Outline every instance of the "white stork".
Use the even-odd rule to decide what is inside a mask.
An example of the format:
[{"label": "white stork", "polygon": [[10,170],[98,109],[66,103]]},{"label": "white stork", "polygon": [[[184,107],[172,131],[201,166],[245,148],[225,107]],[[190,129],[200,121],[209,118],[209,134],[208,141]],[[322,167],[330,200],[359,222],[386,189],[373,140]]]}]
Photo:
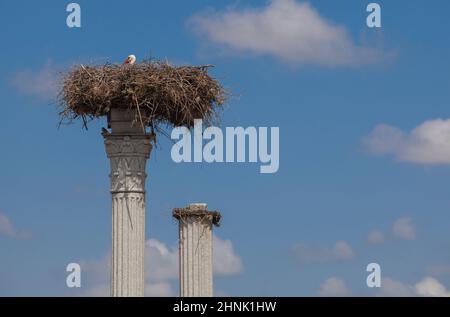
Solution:
[{"label": "white stork", "polygon": [[123,65],[131,65],[135,64],[136,60],[136,56],[134,55],[129,55],[125,61],[124,61]]}]

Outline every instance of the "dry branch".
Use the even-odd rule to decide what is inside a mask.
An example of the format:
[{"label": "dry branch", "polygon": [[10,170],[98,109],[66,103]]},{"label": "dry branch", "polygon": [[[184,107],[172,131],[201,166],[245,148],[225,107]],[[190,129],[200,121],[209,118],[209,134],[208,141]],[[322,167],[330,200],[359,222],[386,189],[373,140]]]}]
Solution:
[{"label": "dry branch", "polygon": [[166,62],[150,61],[146,61],[133,65],[117,65],[109,64],[98,66],[76,66],[62,76],[62,87],[59,97],[59,104],[62,108],[60,114],[61,122],[70,122],[81,118],[85,126],[89,120],[108,115],[112,108],[136,108],[136,122],[157,129],[161,125],[194,127],[194,119],[201,119],[210,124],[216,117],[217,110],[225,103],[227,94],[223,87],[206,72],[211,65],[199,66],[173,66]]},{"label": "dry branch", "polygon": [[181,221],[185,221],[185,219],[193,217],[197,217],[203,220],[207,220],[212,222],[212,224],[218,227],[220,226],[221,214],[220,212],[216,211],[196,210],[192,210],[188,208],[174,208],[172,213],[173,217]]}]

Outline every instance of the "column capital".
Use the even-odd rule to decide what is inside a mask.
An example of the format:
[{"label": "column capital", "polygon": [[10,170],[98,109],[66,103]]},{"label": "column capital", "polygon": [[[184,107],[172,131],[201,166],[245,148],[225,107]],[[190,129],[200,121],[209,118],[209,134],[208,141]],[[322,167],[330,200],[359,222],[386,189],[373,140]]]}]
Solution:
[{"label": "column capital", "polygon": [[104,132],[103,134],[105,141],[106,152],[110,162],[111,170],[110,174],[111,182],[111,193],[145,193],[145,181],[147,176],[146,171],[146,163],[152,149],[152,140],[153,136],[148,134],[134,135],[124,135]]},{"label": "column capital", "polygon": [[149,134],[133,135],[126,135],[110,133],[103,132],[102,134],[105,140],[106,151],[109,158],[120,156],[142,156],[148,159],[152,148],[152,144],[153,136]]},{"label": "column capital", "polygon": [[174,208],[172,214],[173,217],[181,222],[188,218],[199,218],[203,221],[208,220],[214,225],[218,227],[220,226],[221,214],[219,211],[207,211],[207,204],[199,203],[191,204],[184,208]]}]

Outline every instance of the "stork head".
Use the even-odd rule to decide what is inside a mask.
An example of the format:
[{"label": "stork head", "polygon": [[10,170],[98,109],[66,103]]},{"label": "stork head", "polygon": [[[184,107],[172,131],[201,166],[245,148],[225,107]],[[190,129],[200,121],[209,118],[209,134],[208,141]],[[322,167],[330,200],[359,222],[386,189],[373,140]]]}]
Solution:
[{"label": "stork head", "polygon": [[125,61],[124,64],[128,64],[131,65],[135,64],[136,60],[136,56],[134,55],[129,55]]}]

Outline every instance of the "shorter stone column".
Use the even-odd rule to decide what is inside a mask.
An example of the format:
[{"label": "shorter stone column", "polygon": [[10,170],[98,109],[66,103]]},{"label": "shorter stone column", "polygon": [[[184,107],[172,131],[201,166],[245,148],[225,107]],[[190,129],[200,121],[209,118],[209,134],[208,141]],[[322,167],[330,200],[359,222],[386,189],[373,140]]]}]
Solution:
[{"label": "shorter stone column", "polygon": [[212,225],[219,226],[221,216],[218,211],[207,211],[207,204],[192,204],[185,208],[175,208],[173,211],[173,217],[179,221],[179,261],[180,297],[213,297],[213,258]]}]

